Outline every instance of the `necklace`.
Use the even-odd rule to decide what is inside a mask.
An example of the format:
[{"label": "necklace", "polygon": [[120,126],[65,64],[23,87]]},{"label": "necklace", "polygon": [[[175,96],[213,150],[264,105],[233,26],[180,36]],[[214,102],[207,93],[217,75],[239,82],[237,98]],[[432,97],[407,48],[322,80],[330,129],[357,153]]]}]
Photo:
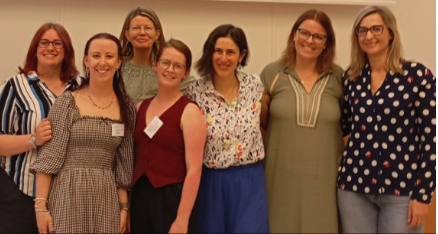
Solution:
[{"label": "necklace", "polygon": [[114,97],[111,98],[111,101],[108,106],[103,107],[99,106],[94,102],[89,94],[88,95],[88,96],[93,105],[98,108],[102,110],[108,109],[112,104],[113,102]]},{"label": "necklace", "polygon": [[300,76],[298,76],[299,79],[302,84],[304,85],[305,81],[309,79],[315,72],[314,70],[308,75],[303,77],[303,79],[300,78]]}]

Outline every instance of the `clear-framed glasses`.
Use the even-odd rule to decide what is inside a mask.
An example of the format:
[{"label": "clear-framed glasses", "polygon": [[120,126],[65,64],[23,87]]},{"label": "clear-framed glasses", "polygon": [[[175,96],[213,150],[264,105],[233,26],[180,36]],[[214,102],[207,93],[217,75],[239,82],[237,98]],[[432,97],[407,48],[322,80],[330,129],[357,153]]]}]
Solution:
[{"label": "clear-framed glasses", "polygon": [[369,28],[365,27],[356,27],[356,32],[358,36],[362,37],[367,35],[368,31],[370,31],[372,35],[377,36],[382,34],[384,30],[384,26],[382,25],[376,25]]},{"label": "clear-framed glasses", "polygon": [[38,42],[38,46],[42,48],[46,48],[51,44],[52,44],[54,48],[59,49],[63,48],[63,42],[60,40],[58,40],[50,41],[46,39],[42,39]]},{"label": "clear-framed glasses", "polygon": [[167,69],[172,65],[175,73],[182,73],[186,70],[186,66],[179,63],[172,63],[168,60],[164,59],[159,59],[158,62],[158,64],[161,68],[166,70]]},{"label": "clear-framed glasses", "polygon": [[135,25],[131,27],[130,26],[130,30],[135,33],[139,33],[143,30],[145,33],[150,34],[155,31],[155,28],[152,26],[143,26]]},{"label": "clear-framed glasses", "polygon": [[310,37],[312,37],[313,42],[316,44],[320,44],[324,43],[327,37],[326,35],[318,34],[312,34],[308,31],[304,29],[300,29],[300,27],[297,31],[297,33],[298,37],[302,40],[306,40]]}]

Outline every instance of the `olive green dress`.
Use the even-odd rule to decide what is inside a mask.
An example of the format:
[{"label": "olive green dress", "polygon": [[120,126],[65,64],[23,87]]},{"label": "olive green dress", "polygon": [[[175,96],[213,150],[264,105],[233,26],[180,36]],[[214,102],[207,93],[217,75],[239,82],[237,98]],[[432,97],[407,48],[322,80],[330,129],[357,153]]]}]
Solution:
[{"label": "olive green dress", "polygon": [[270,226],[273,233],[338,233],[338,221],[336,191],[337,172],[343,147],[340,123],[340,107],[342,96],[342,69],[337,66],[332,71],[320,75],[311,92],[307,93],[294,71],[277,61],[267,65],[261,73],[261,78],[267,92],[272,83],[275,76],[279,72],[279,77],[272,90],[269,114],[269,124],[265,141],[267,154],[265,164]]}]

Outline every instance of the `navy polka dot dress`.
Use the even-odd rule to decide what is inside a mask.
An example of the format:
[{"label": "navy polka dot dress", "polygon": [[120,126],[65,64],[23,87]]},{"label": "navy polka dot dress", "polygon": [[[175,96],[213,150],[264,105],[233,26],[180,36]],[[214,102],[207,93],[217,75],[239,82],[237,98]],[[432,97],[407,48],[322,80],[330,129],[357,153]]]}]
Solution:
[{"label": "navy polka dot dress", "polygon": [[350,135],[339,168],[338,185],[340,189],[366,194],[392,194],[398,196],[409,196],[413,199],[429,204],[435,188],[436,146],[436,89],[435,78],[429,69],[420,63],[406,62],[403,66],[403,74],[388,72],[380,89],[373,95],[371,91],[371,72],[368,64],[355,81],[344,79],[344,98],[342,118],[342,127],[345,135]]}]

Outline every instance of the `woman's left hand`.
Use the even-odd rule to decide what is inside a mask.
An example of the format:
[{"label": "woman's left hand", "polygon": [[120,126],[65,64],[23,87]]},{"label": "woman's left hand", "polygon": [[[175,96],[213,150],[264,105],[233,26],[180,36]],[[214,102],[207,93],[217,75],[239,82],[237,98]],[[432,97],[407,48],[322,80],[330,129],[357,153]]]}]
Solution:
[{"label": "woman's left hand", "polygon": [[188,231],[188,220],[184,220],[180,219],[177,218],[172,224],[171,229],[170,227],[169,233],[187,233]]},{"label": "woman's left hand", "polygon": [[120,212],[120,233],[125,233],[127,230],[128,214],[129,211],[127,210],[122,209]]},{"label": "woman's left hand", "polygon": [[409,204],[408,213],[408,224],[409,224],[407,228],[409,230],[420,226],[424,224],[428,213],[429,208],[429,204],[424,203],[416,201],[417,200],[410,200]]}]

